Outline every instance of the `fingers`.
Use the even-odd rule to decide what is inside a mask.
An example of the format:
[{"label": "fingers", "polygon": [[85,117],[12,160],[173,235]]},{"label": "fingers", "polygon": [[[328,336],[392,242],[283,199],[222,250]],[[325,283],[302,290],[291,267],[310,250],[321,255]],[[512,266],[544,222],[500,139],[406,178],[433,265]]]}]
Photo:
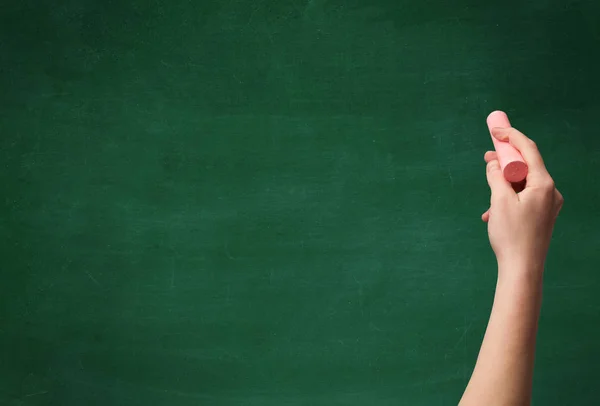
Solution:
[{"label": "fingers", "polygon": [[494,137],[501,141],[507,141],[521,153],[529,168],[528,182],[530,179],[530,175],[535,180],[542,180],[549,175],[547,171],[541,155],[535,143],[521,132],[513,128],[493,128],[491,132]]},{"label": "fingers", "polygon": [[[497,153],[494,151],[487,151],[484,156],[484,159],[486,163],[491,163],[489,162],[496,160],[497,162]],[[487,210],[487,211],[483,213],[481,217],[482,221],[486,223],[489,221],[490,213],[490,209]]]},{"label": "fingers", "polygon": [[[554,202],[555,217],[556,215],[557,217],[561,210],[564,203],[564,198],[560,191],[556,190],[555,188],[554,195]],[[488,223],[490,219],[491,208],[490,208],[484,212],[481,216],[482,221],[486,223]]]},{"label": "fingers", "polygon": [[[525,189],[526,182],[524,179],[522,182],[516,183],[510,183],[513,189],[517,194]],[[497,153],[494,151],[487,151],[484,155],[484,159],[486,163],[488,163],[493,160],[497,160]]]},{"label": "fingers", "polygon": [[492,202],[497,199],[509,196],[516,195],[511,186],[509,182],[505,179],[500,167],[498,160],[490,160],[487,164],[486,171],[487,181],[492,193]]},{"label": "fingers", "polygon": [[487,210],[487,211],[483,213],[481,217],[482,221],[487,223],[489,221],[490,215],[490,209]]},{"label": "fingers", "polygon": [[494,151],[487,151],[484,156],[484,159],[486,163],[488,163],[493,160],[497,160],[497,153]]}]

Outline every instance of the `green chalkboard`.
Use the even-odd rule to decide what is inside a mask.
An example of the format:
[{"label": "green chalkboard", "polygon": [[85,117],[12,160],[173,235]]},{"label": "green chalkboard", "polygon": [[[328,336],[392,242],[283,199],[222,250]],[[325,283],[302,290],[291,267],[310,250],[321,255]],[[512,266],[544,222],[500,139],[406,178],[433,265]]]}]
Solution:
[{"label": "green chalkboard", "polygon": [[598,403],[600,251],[600,141],[597,122],[600,111],[600,3],[594,0],[560,1],[258,0],[254,1],[66,0],[51,2],[9,0],[0,12],[0,405],[178,405],[456,405],[472,371],[491,305],[496,269],[481,216],[489,200],[482,155],[491,145],[484,118],[493,109],[505,109],[516,126],[536,139],[566,200],[548,262],[534,386],[534,405],[594,405]]}]

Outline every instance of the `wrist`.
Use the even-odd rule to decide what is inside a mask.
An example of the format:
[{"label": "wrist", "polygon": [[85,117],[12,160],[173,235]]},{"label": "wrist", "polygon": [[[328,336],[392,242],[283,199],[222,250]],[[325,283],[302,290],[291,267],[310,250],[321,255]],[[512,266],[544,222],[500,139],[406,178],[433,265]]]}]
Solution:
[{"label": "wrist", "polygon": [[523,318],[524,316],[538,318],[541,306],[543,287],[543,272],[534,267],[526,267],[520,268],[520,265],[514,264],[504,264],[499,267],[499,271],[494,301],[494,309],[501,314],[508,315],[514,323]]},{"label": "wrist", "polygon": [[510,290],[523,291],[540,290],[543,283],[543,278],[544,264],[540,263],[523,261],[508,261],[504,262],[498,262],[498,287],[507,286]]}]

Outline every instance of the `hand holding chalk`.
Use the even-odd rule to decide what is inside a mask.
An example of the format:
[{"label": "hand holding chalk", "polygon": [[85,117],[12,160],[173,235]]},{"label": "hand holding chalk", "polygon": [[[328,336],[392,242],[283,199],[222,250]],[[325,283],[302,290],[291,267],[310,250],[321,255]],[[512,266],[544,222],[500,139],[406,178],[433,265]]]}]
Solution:
[{"label": "hand holding chalk", "polygon": [[[520,152],[506,141],[501,141],[492,135],[492,139],[504,177],[511,183],[517,183],[526,179],[528,172],[528,167]],[[504,128],[510,128],[511,125],[507,116],[503,111],[494,111],[487,117],[487,124],[491,135],[493,128],[499,127]]]},{"label": "hand holding chalk", "polygon": [[488,223],[488,234],[499,264],[499,277],[539,276],[543,273],[544,263],[556,218],[563,205],[563,197],[556,188],[553,180],[547,170],[541,155],[535,143],[518,130],[509,127],[499,128],[494,126],[491,132],[501,145],[507,144],[513,146],[527,165],[527,181],[522,191],[516,192],[513,186],[508,181],[499,161],[499,152],[487,151],[484,158],[487,163],[486,173],[491,192],[490,208],[481,218]]}]

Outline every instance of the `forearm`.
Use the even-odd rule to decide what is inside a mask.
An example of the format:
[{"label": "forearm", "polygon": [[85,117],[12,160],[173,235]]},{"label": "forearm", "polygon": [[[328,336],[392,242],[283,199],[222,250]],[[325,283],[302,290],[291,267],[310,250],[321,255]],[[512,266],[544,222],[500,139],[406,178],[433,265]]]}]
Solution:
[{"label": "forearm", "polygon": [[505,265],[513,269],[500,268],[493,308],[474,372],[461,402],[461,406],[476,405],[491,405],[513,406],[530,405],[530,399],[537,328],[542,296],[542,269],[525,269],[516,265]]}]

